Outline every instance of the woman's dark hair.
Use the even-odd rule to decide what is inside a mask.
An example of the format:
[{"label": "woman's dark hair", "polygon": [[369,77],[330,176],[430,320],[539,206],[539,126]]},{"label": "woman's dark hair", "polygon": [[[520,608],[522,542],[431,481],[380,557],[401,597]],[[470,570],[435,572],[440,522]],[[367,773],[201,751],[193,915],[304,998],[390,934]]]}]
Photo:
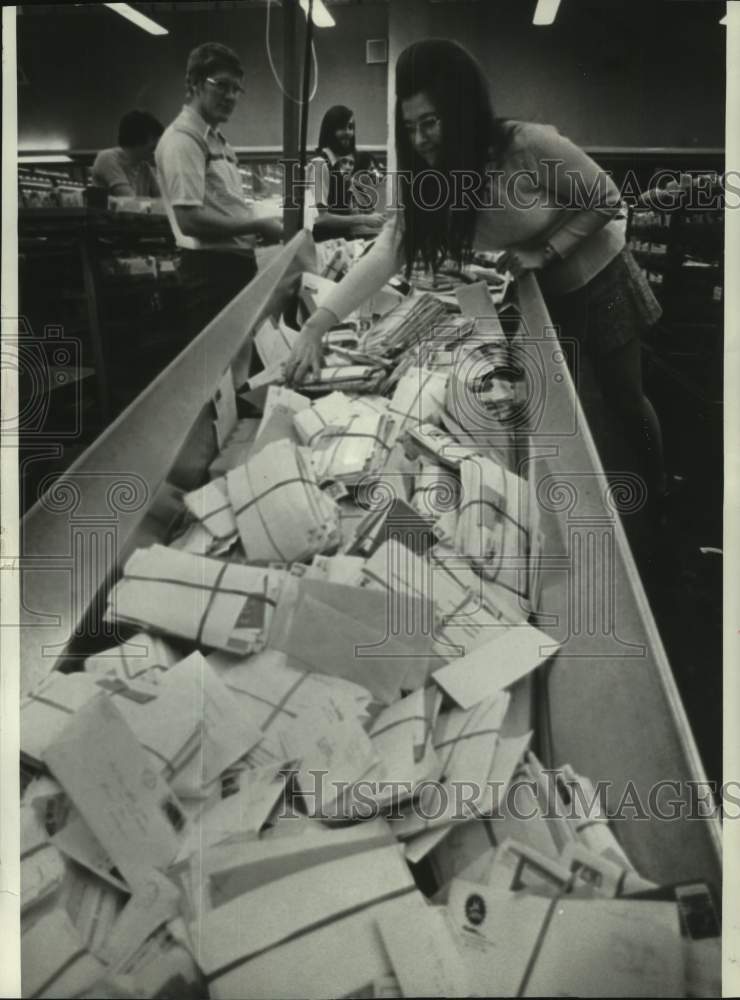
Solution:
[{"label": "woman's dark hair", "polygon": [[[321,122],[317,151],[327,148],[331,149],[334,153],[339,152],[335,149],[336,131],[345,127],[354,116],[353,112],[345,106],[337,105],[328,109]],[[355,145],[353,140],[352,153],[355,153]]]},{"label": "woman's dark hair", "polygon": [[[442,39],[428,39],[410,45],[400,54],[396,68],[395,138],[399,171],[408,171],[414,180],[413,186],[402,174],[401,181],[405,223],[404,244],[407,277],[419,256],[426,266],[435,270],[447,255],[460,264],[471,254],[475,227],[475,209],[469,200],[468,206],[451,209],[447,199],[440,205],[440,181],[434,178],[435,173],[445,174],[448,184],[453,170],[478,174],[480,184],[484,184],[486,167],[506,146],[509,130],[506,122],[494,115],[486,79],[476,60],[460,44]],[[440,158],[433,172],[415,151],[403,121],[402,102],[422,92],[429,98],[441,120],[442,146]]]},{"label": "woman's dark hair", "polygon": [[206,42],[192,50],[189,55],[186,68],[186,84],[189,94],[194,87],[203,83],[207,77],[219,72],[226,71],[238,77],[243,77],[244,71],[240,59],[234,50],[222,44],[213,42]]},{"label": "woman's dark hair", "polygon": [[143,145],[151,139],[158,139],[164,131],[162,124],[151,114],[145,111],[137,110],[132,110],[121,118],[118,131],[118,144],[122,147],[135,147]]}]

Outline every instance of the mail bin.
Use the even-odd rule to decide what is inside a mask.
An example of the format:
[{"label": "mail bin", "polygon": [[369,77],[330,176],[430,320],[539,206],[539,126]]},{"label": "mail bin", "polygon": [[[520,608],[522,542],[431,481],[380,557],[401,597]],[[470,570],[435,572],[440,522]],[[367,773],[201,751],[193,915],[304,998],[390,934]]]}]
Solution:
[{"label": "mail bin", "polygon": [[[529,401],[516,432],[538,519],[536,554],[540,579],[534,606],[538,626],[560,645],[548,667],[533,679],[531,706],[539,753],[548,766],[570,765],[606,788],[609,807],[625,806],[614,827],[628,855],[643,876],[662,883],[699,878],[720,885],[720,833],[718,819],[703,814],[696,798],[705,776],[677,689],[619,517],[639,500],[639,483],[626,475],[623,482],[606,479],[561,349],[534,277],[519,282],[517,346],[527,372]],[[25,694],[53,668],[74,669],[88,652],[113,644],[103,620],[107,592],[134,548],[164,541],[179,505],[176,492],[201,486],[217,450],[212,399],[229,366],[238,388],[250,373],[252,334],[264,317],[279,310],[295,290],[300,273],[315,267],[315,252],[309,235],[299,233],[151,384],[29,511],[22,523],[21,691]],[[667,809],[666,789],[675,805]]]}]

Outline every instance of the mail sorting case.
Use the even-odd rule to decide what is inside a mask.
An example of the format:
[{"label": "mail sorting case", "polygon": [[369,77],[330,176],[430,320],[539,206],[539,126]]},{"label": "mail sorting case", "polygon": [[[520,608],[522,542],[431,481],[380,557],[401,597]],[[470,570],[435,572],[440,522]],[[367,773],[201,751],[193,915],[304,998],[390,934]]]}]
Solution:
[{"label": "mail sorting case", "polygon": [[[541,756],[549,767],[569,764],[595,781],[608,783],[610,812],[627,795],[638,807],[625,810],[615,829],[636,869],[656,883],[701,879],[720,886],[720,827],[717,818],[697,815],[690,784],[704,782],[700,759],[617,512],[638,500],[638,485],[632,481],[608,484],[535,279],[530,276],[519,283],[520,330],[516,337],[528,375],[529,391],[526,424],[517,432],[525,454],[531,493],[537,497],[541,537],[538,624],[560,644],[559,651],[533,681],[529,701]],[[74,669],[84,648],[101,635],[106,593],[134,548],[165,541],[174,510],[173,491],[194,489],[207,480],[207,468],[216,451],[211,400],[229,365],[238,388],[250,372],[251,333],[293,295],[301,271],[314,269],[313,243],[302,231],[149,386],[27,514],[22,524],[21,692],[26,693],[53,668]],[[672,820],[639,813],[651,802],[650,790],[670,780],[670,798],[683,806]]]}]

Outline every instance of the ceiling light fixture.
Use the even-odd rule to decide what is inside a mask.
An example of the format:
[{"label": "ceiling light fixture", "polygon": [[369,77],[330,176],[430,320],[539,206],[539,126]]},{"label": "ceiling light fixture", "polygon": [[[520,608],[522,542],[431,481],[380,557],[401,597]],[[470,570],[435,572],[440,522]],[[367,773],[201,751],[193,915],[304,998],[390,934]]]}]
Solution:
[{"label": "ceiling light fixture", "polygon": [[150,18],[126,3],[105,3],[104,5],[149,33],[155,35],[165,35],[169,33],[167,29],[158,24]]},{"label": "ceiling light fixture", "polygon": [[[335,21],[330,13],[321,0],[313,0],[311,8],[311,16],[314,25],[319,28],[335,26]],[[299,0],[299,4],[307,18],[309,10],[309,0]]]},{"label": "ceiling light fixture", "polygon": [[558,10],[560,4],[560,0],[537,0],[537,3],[533,18],[533,25],[546,26],[554,23]]}]

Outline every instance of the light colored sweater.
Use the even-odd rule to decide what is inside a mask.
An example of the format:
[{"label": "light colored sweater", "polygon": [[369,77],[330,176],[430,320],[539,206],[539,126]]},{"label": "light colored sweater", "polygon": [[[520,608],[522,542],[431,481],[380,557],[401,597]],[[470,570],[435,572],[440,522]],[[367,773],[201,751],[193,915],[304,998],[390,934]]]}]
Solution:
[{"label": "light colored sweater", "polygon": [[[583,287],[619,254],[625,243],[625,225],[617,217],[620,211],[620,192],[612,180],[590,157],[551,126],[516,122],[503,163],[491,169],[483,207],[477,209],[474,250],[497,251],[515,247],[541,248],[548,241],[558,256],[537,275],[543,291],[561,295]],[[342,320],[404,267],[402,210],[395,209],[371,249],[327,297],[322,305]]]}]

